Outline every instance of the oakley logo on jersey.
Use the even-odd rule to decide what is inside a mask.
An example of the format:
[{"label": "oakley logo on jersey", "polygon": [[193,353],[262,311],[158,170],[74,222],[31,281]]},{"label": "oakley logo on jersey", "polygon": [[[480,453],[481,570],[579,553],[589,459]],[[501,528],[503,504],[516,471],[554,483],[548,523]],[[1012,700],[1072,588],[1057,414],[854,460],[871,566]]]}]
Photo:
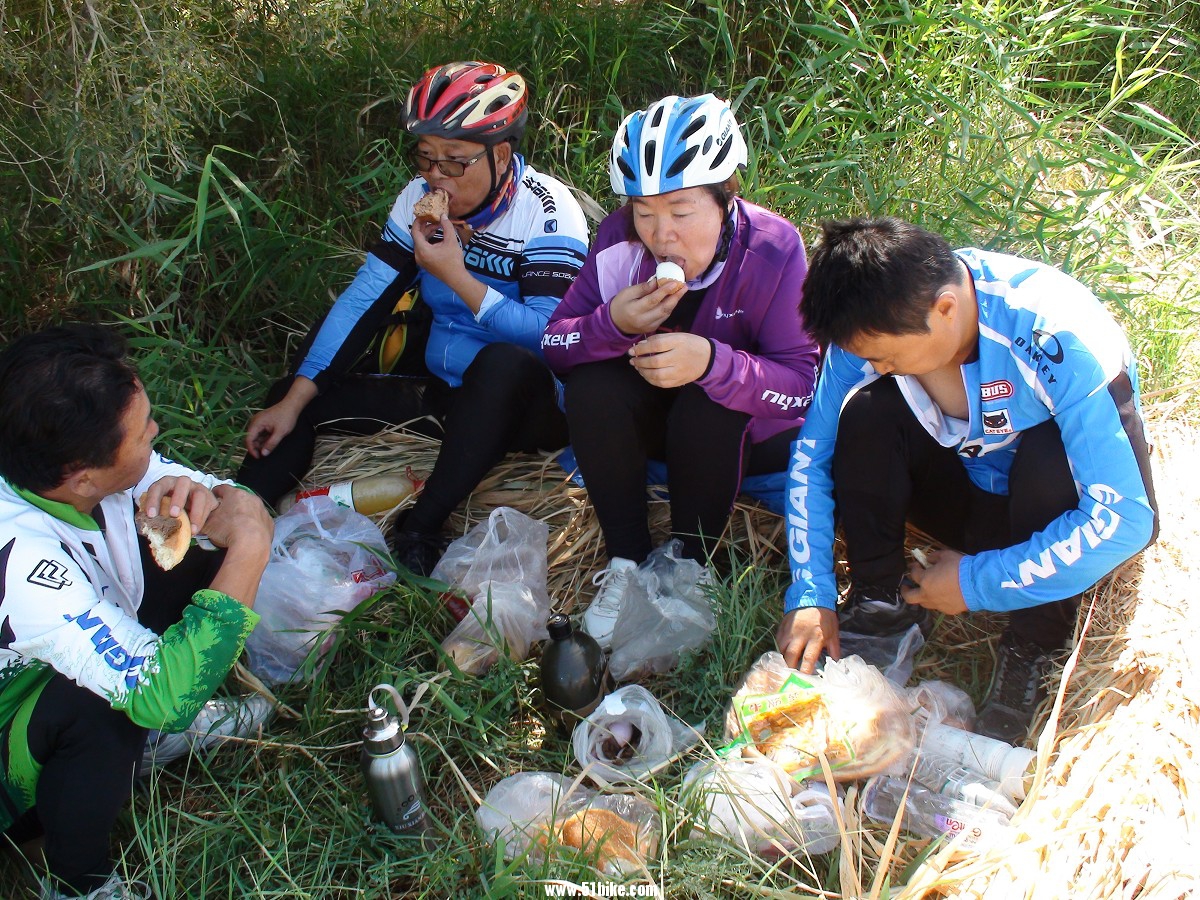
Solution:
[{"label": "oakley logo on jersey", "polygon": [[556,347],[570,348],[573,344],[577,343],[581,340],[581,336],[579,332],[573,332],[565,334],[544,334],[541,344],[543,348],[552,347]]},{"label": "oakley logo on jersey", "polygon": [[981,400],[985,401],[1003,399],[1009,398],[1013,396],[1014,390],[1012,383],[1006,380],[1000,380],[981,384],[980,388]]},{"label": "oakley logo on jersey", "polygon": [[94,633],[89,636],[96,651],[111,668],[119,672],[126,672],[125,679],[126,687],[132,691],[137,685],[137,675],[135,670],[144,662],[145,657],[132,655],[118,644],[116,639],[111,636],[111,631],[102,619],[86,611],[77,616],[63,615],[66,621],[75,623],[86,633],[95,629]]},{"label": "oakley logo on jersey", "polygon": [[1022,337],[1016,337],[1013,341],[1014,346],[1020,348],[1029,358],[1030,362],[1039,373],[1047,377],[1047,384],[1056,384],[1057,380],[1051,372],[1050,366],[1042,363],[1043,358],[1055,362],[1061,362],[1063,358],[1061,347],[1055,338],[1053,345],[1057,353],[1057,360],[1045,353],[1037,343],[1039,339],[1037,335],[1044,335],[1044,332],[1035,332],[1034,344]]},{"label": "oakley logo on jersey", "polygon": [[786,410],[793,408],[803,408],[806,398],[800,397],[783,395],[775,391],[767,390],[762,393],[760,399],[778,405],[781,409]]},{"label": "oakley logo on jersey", "polygon": [[64,565],[53,560],[43,559],[37,563],[34,569],[26,578],[29,583],[55,590],[61,590],[64,586],[68,586],[73,583],[64,576],[68,570]]},{"label": "oakley logo on jersey", "polygon": [[812,458],[805,450],[812,447],[812,441],[797,441],[792,458],[791,475],[793,483],[789,486],[787,500],[788,507],[787,518],[788,542],[791,560],[799,565],[806,565],[810,559],[810,548],[807,538],[808,527],[807,512],[807,502],[808,482],[806,474]]},{"label": "oakley logo on jersey", "polygon": [[1123,499],[1120,494],[1107,485],[1097,484],[1088,488],[1087,495],[1096,501],[1091,508],[1089,521],[1074,528],[1063,540],[1053,543],[1042,551],[1036,559],[1027,559],[1018,564],[1018,579],[1003,582],[1000,587],[1018,589],[1030,587],[1036,580],[1051,577],[1057,573],[1059,564],[1069,567],[1082,557],[1084,544],[1093,549],[1116,533],[1121,521],[1120,517],[1110,506]]},{"label": "oakley logo on jersey", "polygon": [[1054,334],[1041,330],[1035,329],[1033,333],[1034,342],[1044,355],[1046,359],[1055,364],[1061,363],[1064,358],[1064,352],[1060,342]]}]

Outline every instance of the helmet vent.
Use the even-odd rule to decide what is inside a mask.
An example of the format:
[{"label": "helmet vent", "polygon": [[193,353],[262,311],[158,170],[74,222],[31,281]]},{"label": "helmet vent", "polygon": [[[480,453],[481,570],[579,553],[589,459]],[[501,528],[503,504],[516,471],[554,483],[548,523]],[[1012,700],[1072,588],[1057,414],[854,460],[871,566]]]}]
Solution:
[{"label": "helmet vent", "polygon": [[693,146],[686,149],[672,164],[664,176],[669,179],[673,177],[685,170],[699,152],[699,147]]},{"label": "helmet vent", "polygon": [[709,168],[715,168],[719,167],[729,153],[732,148],[733,142],[731,141],[726,141],[715,156]]},{"label": "helmet vent", "polygon": [[662,118],[664,114],[664,107],[660,104],[655,110],[651,122],[651,127],[658,127],[661,123]]},{"label": "helmet vent", "polygon": [[618,157],[616,160],[616,165],[620,170],[625,179],[632,182],[636,182],[636,176],[631,167],[625,159]]},{"label": "helmet vent", "polygon": [[649,141],[645,144],[644,151],[644,168],[647,173],[653,172],[655,167],[656,153],[656,141]]},{"label": "helmet vent", "polygon": [[706,116],[699,116],[691,121],[680,136],[680,140],[686,140],[706,126]]}]

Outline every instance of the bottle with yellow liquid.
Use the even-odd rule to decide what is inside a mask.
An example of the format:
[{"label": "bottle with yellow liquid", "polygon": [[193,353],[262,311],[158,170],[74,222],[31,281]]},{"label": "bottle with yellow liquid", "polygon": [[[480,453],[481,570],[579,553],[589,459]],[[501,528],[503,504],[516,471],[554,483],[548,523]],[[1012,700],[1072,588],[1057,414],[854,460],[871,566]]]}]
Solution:
[{"label": "bottle with yellow liquid", "polygon": [[327,496],[339,504],[366,515],[384,512],[394,508],[421,489],[424,480],[416,478],[410,467],[405,473],[393,472],[369,476],[299,492],[283,499],[279,505],[280,515],[300,500],[317,496]]}]

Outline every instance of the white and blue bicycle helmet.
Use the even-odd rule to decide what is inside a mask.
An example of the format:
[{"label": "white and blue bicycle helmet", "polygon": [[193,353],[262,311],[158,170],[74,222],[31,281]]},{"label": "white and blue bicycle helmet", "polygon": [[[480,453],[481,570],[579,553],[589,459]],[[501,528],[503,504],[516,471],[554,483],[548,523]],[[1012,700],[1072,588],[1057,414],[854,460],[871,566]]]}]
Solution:
[{"label": "white and blue bicycle helmet", "polygon": [[729,105],[711,93],[697,97],[685,98],[669,96],[627,116],[617,130],[610,156],[610,179],[614,193],[624,196],[652,196],[690,187],[723,183],[747,162],[747,147]]}]

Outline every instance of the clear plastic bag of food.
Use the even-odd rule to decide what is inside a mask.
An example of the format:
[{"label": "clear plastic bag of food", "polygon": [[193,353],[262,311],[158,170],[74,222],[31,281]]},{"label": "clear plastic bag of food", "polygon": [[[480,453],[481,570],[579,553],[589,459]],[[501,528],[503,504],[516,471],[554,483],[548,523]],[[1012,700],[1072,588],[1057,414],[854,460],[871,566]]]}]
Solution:
[{"label": "clear plastic bag of food", "polygon": [[[840,660],[827,662],[820,673],[807,677],[793,670],[775,690],[758,694],[744,689],[734,696],[731,713],[737,724],[737,735],[731,747],[745,757],[762,756],[780,765],[796,779],[823,778],[823,759],[836,781],[854,780],[887,771],[912,750],[916,730],[909,712],[909,700],[874,667],[853,656]],[[771,666],[764,666],[765,673],[775,671]]]},{"label": "clear plastic bag of food", "polygon": [[512,508],[500,507],[491,511],[487,520],[477,524],[465,535],[452,542],[431,573],[431,577],[462,589],[468,596],[475,597],[480,594],[485,583],[502,583],[522,585],[527,588],[537,603],[548,609],[550,604],[547,594],[547,547],[549,532],[547,525]]},{"label": "clear plastic bag of food", "polygon": [[381,562],[388,554],[387,543],[378,527],[365,516],[324,497],[314,497],[297,504],[275,521],[271,554],[259,585],[254,610],[262,617],[247,641],[248,668],[266,684],[284,683],[295,677],[311,650],[347,612],[393,582],[395,576]]},{"label": "clear plastic bag of food", "polygon": [[577,762],[591,779],[601,785],[629,783],[657,771],[697,742],[701,736],[695,729],[665,711],[652,693],[638,685],[627,685],[607,695],[590,715],[576,725],[572,735],[572,745]]},{"label": "clear plastic bag of food", "polygon": [[503,841],[505,859],[513,859],[527,852],[538,858],[554,846],[564,847],[594,857],[597,867],[606,875],[621,876],[644,871],[647,859],[656,853],[658,841],[658,809],[646,800],[633,794],[600,794],[572,783],[564,776],[541,771],[511,775],[493,787],[476,812],[476,819],[489,844]]},{"label": "clear plastic bag of food", "polygon": [[484,582],[467,615],[442,642],[442,648],[461,671],[471,675],[483,675],[497,660],[501,652],[505,652],[515,661],[525,660],[532,642],[549,638],[545,623],[549,613],[549,604],[539,604],[530,589],[520,584]]}]

